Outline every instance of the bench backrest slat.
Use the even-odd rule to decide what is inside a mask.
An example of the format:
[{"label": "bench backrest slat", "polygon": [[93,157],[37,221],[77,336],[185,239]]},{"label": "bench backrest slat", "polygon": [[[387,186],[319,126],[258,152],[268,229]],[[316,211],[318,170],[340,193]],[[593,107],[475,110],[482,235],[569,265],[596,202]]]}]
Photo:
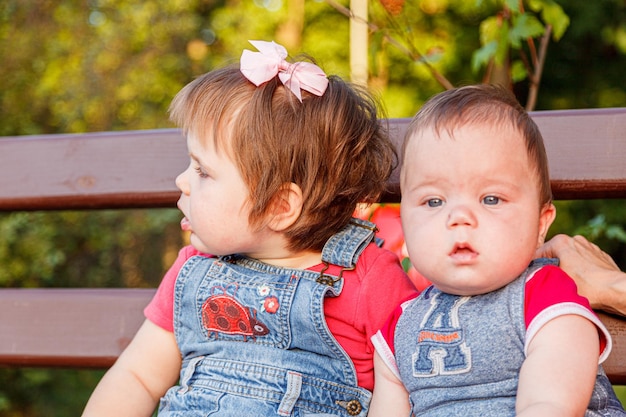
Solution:
[{"label": "bench backrest slat", "polygon": [[67,135],[49,135],[0,138],[0,153],[2,160],[0,167],[0,210],[34,210],[116,208],[173,206],[179,195],[173,180],[188,164],[186,146],[180,131],[176,129],[157,130],[95,133]]},{"label": "bench backrest slat", "polygon": [[[179,195],[173,180],[188,164],[185,143],[180,131],[176,129],[154,130],[95,133],[68,135],[49,135],[0,138],[0,153],[2,160],[0,167],[0,210],[43,210],[92,208],[173,207]],[[626,139],[626,108],[607,109],[532,112],[544,136],[548,153],[555,199],[611,198],[626,198]],[[392,138],[399,147],[410,119],[391,119],[389,123]],[[398,172],[397,168],[389,183],[390,193],[385,197],[386,201],[399,201]]]}]

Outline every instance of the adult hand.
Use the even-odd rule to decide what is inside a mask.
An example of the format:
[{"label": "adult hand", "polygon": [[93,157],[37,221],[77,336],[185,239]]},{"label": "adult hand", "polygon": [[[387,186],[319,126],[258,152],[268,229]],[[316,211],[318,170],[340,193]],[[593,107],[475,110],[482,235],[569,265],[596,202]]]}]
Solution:
[{"label": "adult hand", "polygon": [[560,259],[560,265],[576,282],[579,293],[589,299],[592,307],[612,313],[626,316],[626,273],[622,272],[611,257],[597,246],[582,236],[570,237],[559,233],[537,250],[536,257],[555,257]]}]

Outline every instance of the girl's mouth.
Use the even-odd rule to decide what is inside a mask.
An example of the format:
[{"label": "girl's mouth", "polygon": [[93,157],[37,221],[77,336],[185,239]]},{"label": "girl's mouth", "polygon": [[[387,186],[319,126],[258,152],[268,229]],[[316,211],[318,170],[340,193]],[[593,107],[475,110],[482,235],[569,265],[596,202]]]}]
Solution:
[{"label": "girl's mouth", "polygon": [[191,231],[191,225],[187,217],[183,217],[180,222],[180,226],[183,231]]}]

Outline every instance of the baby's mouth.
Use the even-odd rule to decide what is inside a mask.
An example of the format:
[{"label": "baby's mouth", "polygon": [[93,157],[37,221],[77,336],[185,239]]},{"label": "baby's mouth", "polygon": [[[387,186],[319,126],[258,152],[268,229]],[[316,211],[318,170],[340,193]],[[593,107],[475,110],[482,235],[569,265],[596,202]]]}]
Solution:
[{"label": "baby's mouth", "polygon": [[477,252],[468,244],[461,244],[457,243],[448,255],[456,261],[465,262],[474,260],[478,256],[478,252]]}]

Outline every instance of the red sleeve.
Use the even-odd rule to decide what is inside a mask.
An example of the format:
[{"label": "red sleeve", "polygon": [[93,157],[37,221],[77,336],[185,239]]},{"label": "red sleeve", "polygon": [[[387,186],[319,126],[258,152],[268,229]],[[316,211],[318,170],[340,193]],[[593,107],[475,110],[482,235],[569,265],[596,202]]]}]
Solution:
[{"label": "red sleeve", "polygon": [[[395,329],[398,321],[403,311],[402,305],[399,305],[394,309],[390,315],[387,320],[373,337],[376,341],[375,345],[377,350],[381,347],[381,343],[383,343],[392,355],[395,355],[395,348],[394,339]],[[381,353],[379,350],[379,354]]]},{"label": "red sleeve", "polygon": [[549,321],[561,315],[572,314],[583,316],[595,324],[598,329],[600,341],[600,363],[607,357],[611,349],[611,336],[590,306],[588,300],[578,294],[575,282],[563,270],[556,266],[548,265],[538,270],[527,280],[525,288],[525,321],[527,330],[526,345],[530,343],[534,335]]},{"label": "red sleeve", "polygon": [[180,250],[176,259],[164,276],[152,300],[144,310],[144,314],[147,319],[162,328],[173,333],[173,314],[174,290],[176,279],[180,270],[186,261],[193,256],[202,254],[191,246],[185,246]]},{"label": "red sleeve", "polygon": [[[385,324],[387,320],[397,308],[401,304],[406,300],[417,296],[418,292],[404,271],[396,255],[386,250],[379,250],[379,255],[375,258],[375,262],[367,262],[369,268],[366,275],[362,277],[362,286],[359,296],[357,313],[355,323],[357,329],[362,329],[365,337],[365,351],[368,360],[360,363],[365,371],[365,363],[370,369],[373,377],[373,357],[375,346],[372,338]],[[394,321],[394,328],[390,329],[392,339],[395,326]]]},{"label": "red sleeve", "polygon": [[396,326],[398,321],[404,310],[405,306],[417,297],[417,294],[413,294],[409,299],[402,303],[393,310],[391,314],[379,330],[372,336],[371,340],[376,351],[390,370],[395,374],[398,379],[400,378],[395,357],[395,346],[394,339]]},{"label": "red sleeve", "polygon": [[588,300],[577,293],[577,288],[575,283],[563,270],[556,266],[548,265],[536,271],[534,275],[529,278],[525,287],[525,319],[527,328],[535,317],[544,310],[549,307],[556,304],[569,302],[573,302],[591,310]]},{"label": "red sleeve", "polygon": [[[416,297],[418,292],[400,265],[396,255],[385,250],[381,250],[381,254],[377,258],[375,263],[371,264],[366,276],[362,280],[362,289],[360,294],[357,315],[357,326],[364,329],[368,341],[385,323],[394,310],[407,299]],[[368,350],[373,353],[373,347],[370,343]]]}]

